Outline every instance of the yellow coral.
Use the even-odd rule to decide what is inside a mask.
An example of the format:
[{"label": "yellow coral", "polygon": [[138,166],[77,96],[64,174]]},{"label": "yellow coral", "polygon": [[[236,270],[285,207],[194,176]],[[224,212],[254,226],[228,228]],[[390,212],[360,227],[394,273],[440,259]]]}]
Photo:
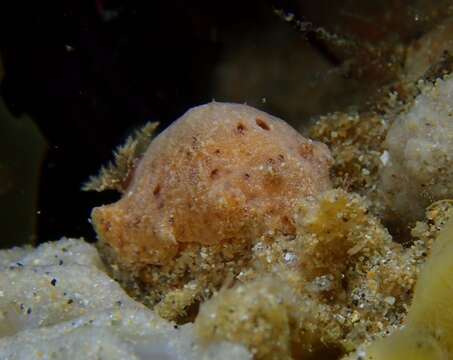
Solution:
[{"label": "yellow coral", "polygon": [[368,213],[368,208],[363,198],[340,190],[332,190],[324,193],[316,198],[307,198],[301,202],[296,218],[296,222],[301,232],[311,234],[305,242],[302,264],[305,273],[312,278],[327,273],[337,274],[336,276],[343,274],[348,266],[358,254],[370,256],[373,251],[380,251],[384,249],[384,245],[391,245],[391,237],[378,221]]}]

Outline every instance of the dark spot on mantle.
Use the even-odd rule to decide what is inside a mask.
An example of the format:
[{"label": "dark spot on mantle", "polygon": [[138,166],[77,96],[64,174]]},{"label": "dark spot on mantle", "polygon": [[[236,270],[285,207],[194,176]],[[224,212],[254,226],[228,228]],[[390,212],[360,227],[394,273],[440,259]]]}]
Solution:
[{"label": "dark spot on mantle", "polygon": [[216,168],[217,169],[213,169],[210,174],[211,179],[213,179],[217,178],[219,174],[219,170]]},{"label": "dark spot on mantle", "polygon": [[263,120],[259,118],[256,118],[256,123],[259,127],[263,129],[263,130],[270,131],[270,128],[268,124]]},{"label": "dark spot on mantle", "polygon": [[241,135],[243,135],[246,129],[245,125],[241,123],[238,123],[236,127],[237,133]]}]

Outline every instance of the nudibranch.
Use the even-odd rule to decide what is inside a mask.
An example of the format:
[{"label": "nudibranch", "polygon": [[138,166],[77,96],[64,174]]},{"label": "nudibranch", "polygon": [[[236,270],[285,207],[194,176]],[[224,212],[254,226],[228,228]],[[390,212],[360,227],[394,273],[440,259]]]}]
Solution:
[{"label": "nudibranch", "polygon": [[326,146],[306,139],[281,120],[245,105],[216,103],[215,102],[189,111],[150,143],[149,147],[137,166],[123,197],[116,203],[95,208],[92,213],[93,222],[100,239],[110,244],[125,262],[137,264],[162,264],[176,255],[184,243],[197,242],[205,245],[242,238],[256,238],[268,231],[292,232],[291,210],[297,199],[316,194],[329,188],[330,184],[328,172],[330,160],[329,152]]},{"label": "nudibranch", "polygon": [[[278,233],[291,234],[295,232],[293,213],[296,204],[302,199],[322,192],[330,188],[329,168],[332,161],[329,150],[324,144],[307,139],[282,120],[246,105],[213,102],[190,110],[154,139],[129,174],[122,198],[115,203],[94,208],[92,212],[92,221],[100,241],[110,249],[117,266],[133,273],[145,283],[162,283],[180,271],[185,282],[196,271],[191,267],[202,249],[222,248],[222,262],[235,261],[228,254],[227,246],[238,244],[250,244],[259,237]],[[170,264],[190,250],[196,254],[173,269]],[[160,270],[167,268],[167,274],[159,280],[151,273],[157,266]],[[183,284],[175,280],[172,287],[176,288]],[[213,272],[214,263],[204,271]]]}]

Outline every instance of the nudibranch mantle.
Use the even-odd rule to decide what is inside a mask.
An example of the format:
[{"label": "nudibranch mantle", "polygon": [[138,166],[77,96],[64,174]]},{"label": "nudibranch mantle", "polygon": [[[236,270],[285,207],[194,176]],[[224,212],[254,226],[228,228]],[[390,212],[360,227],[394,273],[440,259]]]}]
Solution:
[{"label": "nudibranch mantle", "polygon": [[213,102],[191,109],[153,140],[136,166],[123,196],[118,202],[93,209],[92,215],[93,223],[100,239],[111,247],[124,264],[134,264],[134,266],[163,264],[183,250],[186,243],[199,243],[207,246],[218,243],[251,240],[269,233],[281,232],[288,234],[294,232],[293,208],[299,199],[330,189],[329,168],[332,161],[329,150],[324,144],[306,139],[282,120],[246,105]]}]

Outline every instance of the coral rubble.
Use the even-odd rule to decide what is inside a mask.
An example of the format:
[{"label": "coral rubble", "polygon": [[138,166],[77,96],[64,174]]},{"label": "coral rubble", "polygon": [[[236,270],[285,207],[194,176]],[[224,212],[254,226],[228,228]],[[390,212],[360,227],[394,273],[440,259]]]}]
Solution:
[{"label": "coral rubble", "polygon": [[413,302],[409,309],[404,328],[395,332],[389,337],[380,339],[368,346],[360,348],[356,354],[351,355],[349,359],[389,360],[408,359],[449,359],[453,354],[453,345],[451,301],[452,291],[451,281],[453,260],[453,222],[449,221],[439,234],[434,244],[431,254],[423,268],[416,286]]},{"label": "coral rubble", "polygon": [[263,239],[255,244],[249,267],[239,274],[237,284],[231,288],[224,288],[210,300],[202,304],[195,325],[204,342],[227,340],[244,344],[260,359],[296,358],[330,351],[337,354],[353,349],[364,341],[392,331],[400,326],[406,312],[419,269],[427,252],[427,243],[422,241],[405,248],[393,241],[388,233],[375,217],[368,212],[364,198],[339,190],[331,190],[312,198],[301,201],[295,216],[297,227],[296,236],[280,236],[271,241]]},{"label": "coral rubble", "polygon": [[[389,125],[387,117],[374,112],[366,113],[335,113],[322,116],[309,128],[309,136],[328,145],[334,159],[331,173],[334,186],[375,199],[376,185],[380,175],[380,169],[388,160],[388,154],[383,143],[387,133]],[[373,202],[373,208],[379,208],[377,203]]]}]

